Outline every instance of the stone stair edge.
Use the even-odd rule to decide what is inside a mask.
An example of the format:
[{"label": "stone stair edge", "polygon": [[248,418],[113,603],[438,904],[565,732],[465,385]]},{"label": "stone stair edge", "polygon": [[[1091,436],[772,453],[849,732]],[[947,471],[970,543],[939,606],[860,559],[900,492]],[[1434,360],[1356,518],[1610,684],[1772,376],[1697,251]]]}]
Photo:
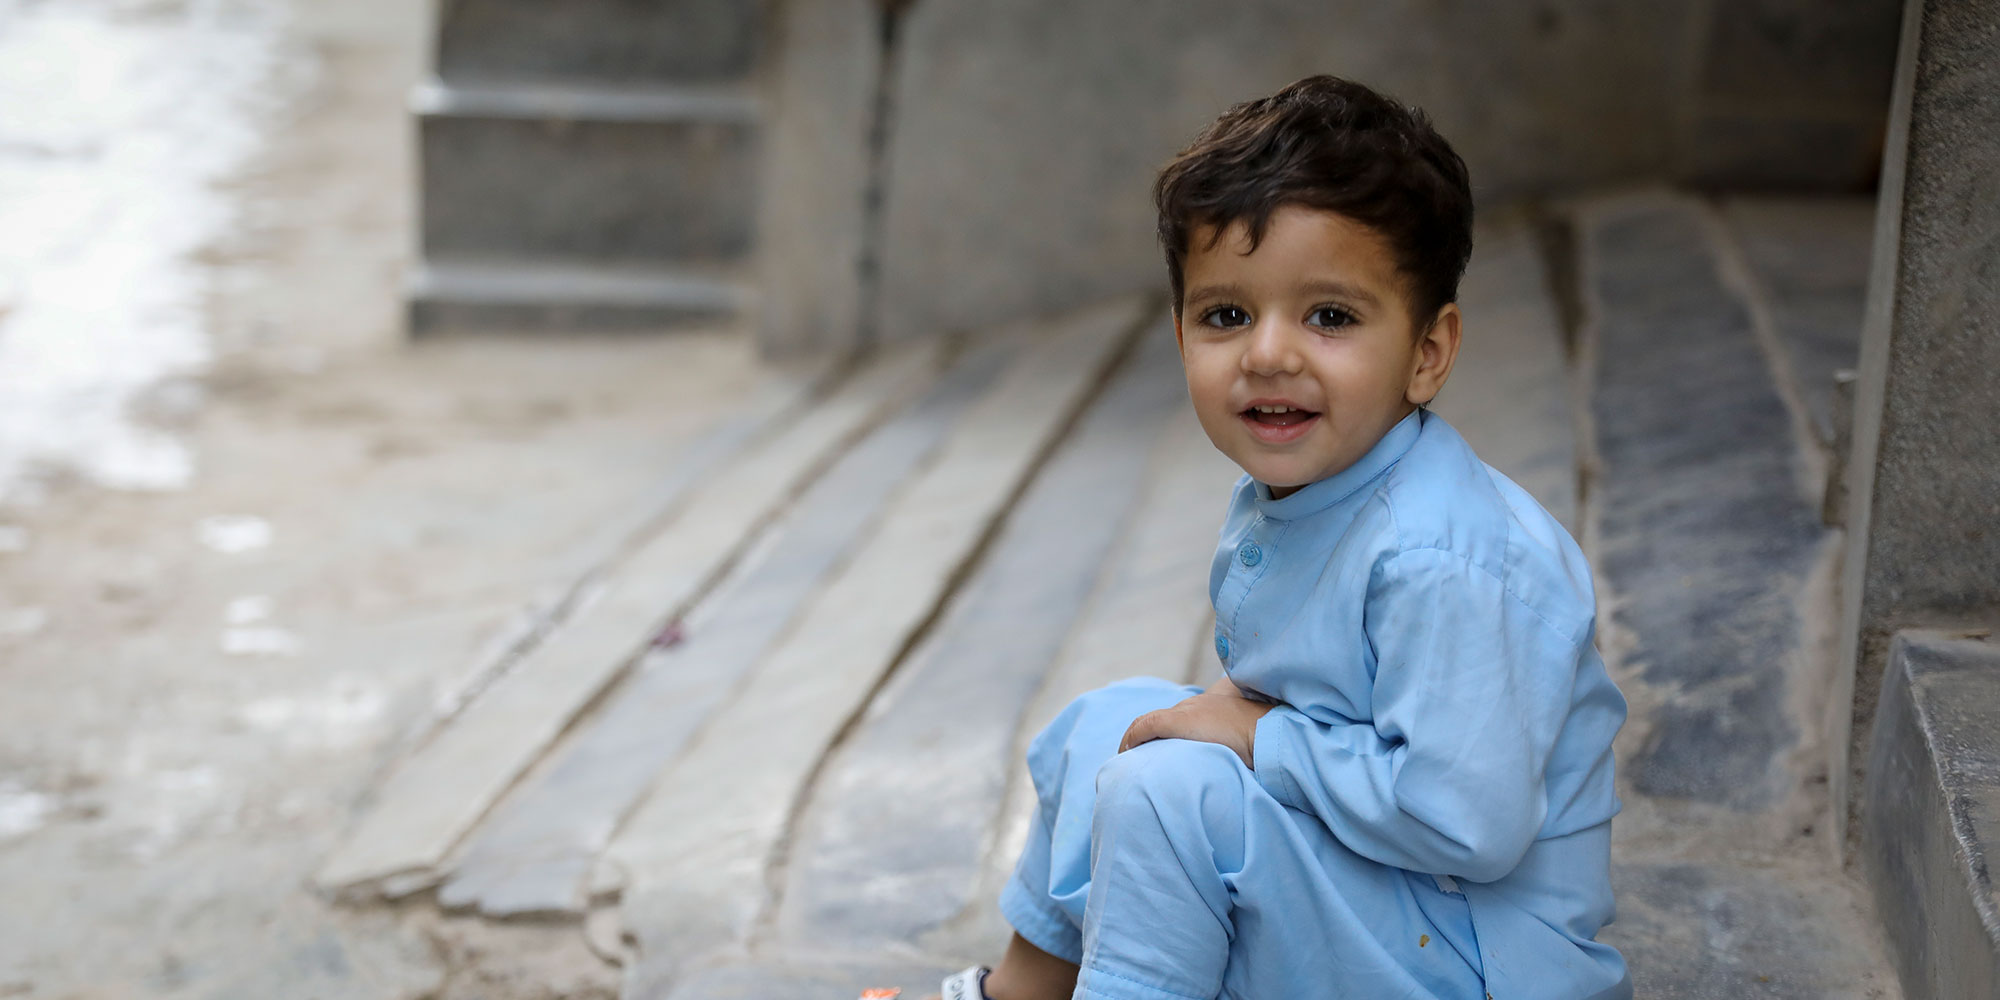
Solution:
[{"label": "stone stair edge", "polygon": [[735,310],[744,307],[750,296],[747,276],[735,268],[606,263],[601,265],[561,260],[455,258],[446,256],[420,261],[410,272],[406,289],[411,298],[496,304],[594,304]]},{"label": "stone stair edge", "polygon": [[1990,628],[1903,630],[1891,638],[1861,805],[1861,861],[1874,888],[1889,949],[1907,989],[1920,996],[1983,997],[2000,994],[2000,908],[1989,867],[2000,822],[2000,648]]},{"label": "stone stair edge", "polygon": [[[955,424],[952,438],[882,518],[885,529],[829,583],[791,626],[789,639],[770,651],[728,709],[708,722],[703,734],[658,781],[600,857],[601,868],[618,873],[617,884],[596,883],[618,896],[625,932],[639,943],[627,987],[645,992],[678,976],[688,962],[742,948],[763,924],[770,901],[763,892],[744,899],[743,884],[789,848],[799,795],[869,701],[934,621],[1025,482],[1047,457],[1074,416],[1123,353],[1119,348],[1155,313],[1152,299],[1121,295],[1043,323],[1008,326],[1031,333],[1035,341]],[[801,721],[778,730],[760,724],[773,714]],[[820,718],[800,708],[809,702],[832,713]],[[692,814],[704,818],[699,831],[684,822]]]},{"label": "stone stair edge", "polygon": [[747,84],[701,84],[679,85],[557,82],[455,82],[433,77],[414,86],[409,98],[409,110],[420,118],[455,117],[622,122],[707,122],[744,125],[755,124],[763,108],[754,88]]},{"label": "stone stair edge", "polygon": [[[731,489],[738,479],[781,484],[816,474],[817,455],[786,456],[790,429],[812,440],[846,436],[848,426],[869,424],[935,373],[936,349],[927,355],[876,356],[842,377],[814,385],[781,412],[820,415],[810,422],[772,420],[734,459],[719,466],[704,483],[693,484],[598,582],[599,598],[520,656],[517,663],[385,774],[368,807],[321,866],[314,882],[334,895],[396,895],[430,886],[449,853],[498,798],[615,676],[627,657],[643,650],[652,626],[681,610],[715,575],[710,563],[732,559],[749,541],[735,522],[718,526],[706,519],[738,494],[761,495],[769,491]],[[538,677],[557,680],[573,689],[531,710],[542,717],[525,726],[517,718],[503,730],[479,715],[523,700],[507,697],[513,689],[529,690]],[[649,555],[656,563],[663,553],[687,558],[693,561],[670,580],[644,571]],[[579,644],[593,650],[584,670],[551,670],[552,658],[573,664]],[[474,759],[487,760],[485,783],[461,781]],[[485,751],[469,757],[468,739]],[[504,732],[513,732],[504,745],[493,742]]]},{"label": "stone stair edge", "polygon": [[[970,904],[1004,800],[1021,717],[1045,685],[1047,672],[1077,629],[1127,527],[1123,519],[1074,517],[1078,497],[1137,514],[1167,419],[1185,405],[1178,355],[1162,321],[1156,319],[1115,372],[1108,378],[1006,512],[987,547],[944,606],[824,765],[801,807],[784,869],[787,880],[777,908],[776,940],[888,944],[917,939]],[[945,788],[904,769],[905,761],[927,757],[924,773],[954,776]],[[880,886],[918,880],[927,890],[880,892]],[[1184,659],[1191,627],[1174,659]]]},{"label": "stone stair edge", "polygon": [[[943,441],[954,417],[1011,356],[1013,342],[987,341],[952,355],[944,372],[913,399],[828,463],[826,471],[800,493],[762,541],[686,614],[680,642],[648,653],[644,662],[543,757],[532,774],[469,836],[438,895],[441,903],[475,905],[484,916],[505,918],[533,912],[576,913],[593,893],[581,891],[604,840],[614,833],[660,770],[676,758],[770,648],[788,632],[791,620],[831,574],[863,544],[906,473],[920,467]],[[584,766],[593,773],[588,781],[575,780]]]}]

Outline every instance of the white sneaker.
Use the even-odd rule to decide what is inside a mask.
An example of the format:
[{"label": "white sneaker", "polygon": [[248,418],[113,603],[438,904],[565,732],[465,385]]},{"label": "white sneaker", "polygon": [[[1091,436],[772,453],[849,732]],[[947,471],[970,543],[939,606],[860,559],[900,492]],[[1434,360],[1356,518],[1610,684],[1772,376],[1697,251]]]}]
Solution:
[{"label": "white sneaker", "polygon": [[983,988],[983,982],[991,970],[985,967],[972,967],[944,979],[941,986],[941,1000],[988,1000]]}]

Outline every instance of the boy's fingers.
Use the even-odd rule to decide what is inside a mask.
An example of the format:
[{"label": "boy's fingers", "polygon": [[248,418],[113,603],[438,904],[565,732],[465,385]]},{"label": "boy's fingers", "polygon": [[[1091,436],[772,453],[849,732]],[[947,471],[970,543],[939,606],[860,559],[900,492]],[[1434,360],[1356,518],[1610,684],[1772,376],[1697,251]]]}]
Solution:
[{"label": "boy's fingers", "polygon": [[1118,752],[1122,753],[1141,744],[1152,741],[1155,737],[1154,726],[1154,717],[1159,713],[1155,711],[1141,715],[1130,724],[1121,741]]}]

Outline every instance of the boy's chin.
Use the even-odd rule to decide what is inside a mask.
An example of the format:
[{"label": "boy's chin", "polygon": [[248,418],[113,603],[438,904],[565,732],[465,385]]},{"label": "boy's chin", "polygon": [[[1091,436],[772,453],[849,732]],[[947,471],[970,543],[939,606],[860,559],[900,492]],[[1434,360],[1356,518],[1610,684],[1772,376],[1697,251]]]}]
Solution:
[{"label": "boy's chin", "polygon": [[1238,464],[1255,480],[1280,493],[1298,489],[1315,481],[1315,477],[1289,465],[1264,462],[1256,462]]},{"label": "boy's chin", "polygon": [[1295,490],[1326,476],[1322,462],[1317,462],[1293,449],[1279,449],[1257,443],[1237,440],[1228,442],[1229,447],[1219,449],[1235,464],[1253,479],[1279,492]]}]

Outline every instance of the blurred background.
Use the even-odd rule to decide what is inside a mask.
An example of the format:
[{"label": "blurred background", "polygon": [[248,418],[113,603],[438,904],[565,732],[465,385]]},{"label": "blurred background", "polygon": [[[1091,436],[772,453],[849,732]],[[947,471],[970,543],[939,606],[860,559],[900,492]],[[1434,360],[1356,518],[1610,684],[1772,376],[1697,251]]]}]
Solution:
[{"label": "blurred background", "polygon": [[[1005,940],[982,904],[1020,831],[1016,743],[1080,667],[1165,633],[1169,673],[1206,677],[1205,540],[1230,483],[1181,414],[1148,188],[1158,167],[1222,109],[1319,71],[1355,78],[1424,108],[1469,163],[1483,222],[1467,293],[1468,357],[1440,409],[1577,532],[1599,569],[1605,651],[1635,710],[1621,747],[1628,811],[1620,831],[1621,934],[1645,996],[1900,996],[1850,827],[1849,756],[1862,757],[1886,632],[1860,641],[1837,599],[1856,368],[1871,261],[1881,180],[1905,5],[1889,0],[1335,0],[0,0],[0,997],[853,996],[857,985],[918,985]],[[939,751],[938,716],[991,710],[965,792],[907,766]],[[1017,651],[1004,692],[949,672],[993,621],[1049,637]],[[1128,497],[1095,541],[1057,534],[1056,485]],[[1069,599],[1017,569],[1067,551]],[[809,722],[787,737],[756,700],[790,698]],[[953,512],[917,532],[899,494]],[[933,828],[940,796],[973,818]]]}]

